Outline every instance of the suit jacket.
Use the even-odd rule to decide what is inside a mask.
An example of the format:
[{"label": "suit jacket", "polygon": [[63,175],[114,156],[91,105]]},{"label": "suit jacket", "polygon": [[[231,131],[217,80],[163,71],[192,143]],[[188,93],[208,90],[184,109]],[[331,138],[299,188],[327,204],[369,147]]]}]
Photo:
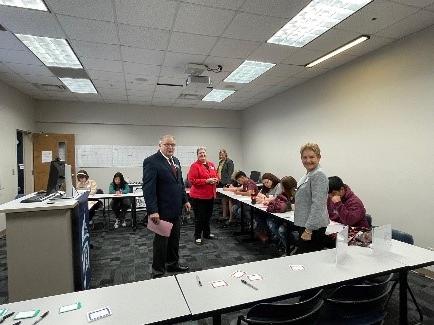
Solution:
[{"label": "suit jacket", "polygon": [[319,166],[316,169],[310,172],[303,178],[298,186],[295,197],[294,224],[297,226],[314,230],[325,227],[329,224],[329,220],[327,208],[328,186],[328,179]]},{"label": "suit jacket", "polygon": [[223,164],[223,166],[221,170],[221,177],[220,182],[222,185],[226,185],[231,183],[231,178],[234,171],[234,164],[232,160],[228,158]]},{"label": "suit jacket", "polygon": [[180,164],[178,158],[172,157],[177,170],[176,177],[173,173],[170,165],[165,157],[159,152],[145,159],[143,163],[143,192],[148,214],[159,213],[161,219],[170,221],[181,216],[183,204],[187,203],[187,199]]}]

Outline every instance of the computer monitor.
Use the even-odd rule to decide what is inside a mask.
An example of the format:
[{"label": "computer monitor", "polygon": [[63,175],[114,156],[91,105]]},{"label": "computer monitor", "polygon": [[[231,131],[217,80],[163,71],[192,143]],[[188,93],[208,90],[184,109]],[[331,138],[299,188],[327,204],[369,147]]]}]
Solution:
[{"label": "computer monitor", "polygon": [[65,180],[65,162],[57,159],[58,160],[55,160],[51,161],[48,181],[47,186],[47,195],[54,193],[60,190],[61,186],[64,184]]}]

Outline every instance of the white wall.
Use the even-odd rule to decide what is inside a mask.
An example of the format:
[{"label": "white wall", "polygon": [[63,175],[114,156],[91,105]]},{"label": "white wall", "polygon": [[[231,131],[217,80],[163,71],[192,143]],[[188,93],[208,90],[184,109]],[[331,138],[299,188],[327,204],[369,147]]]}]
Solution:
[{"label": "white wall", "polygon": [[[17,154],[16,150],[17,140],[16,133],[17,129],[28,131],[33,131],[34,127],[34,102],[27,96],[0,81],[0,128],[1,132],[0,141],[1,154],[0,165],[0,204],[9,201],[15,197],[17,193],[18,182],[17,173]],[[5,229],[5,218],[4,214],[0,214],[0,230]]]},{"label": "white wall", "polygon": [[[43,101],[36,101],[36,124],[39,132],[70,133],[75,134],[76,144],[81,145],[86,144],[157,145],[160,136],[169,133],[175,135],[178,145],[203,145],[207,147],[208,155],[211,161],[218,162],[218,150],[223,147],[227,149],[237,168],[242,165],[241,143],[241,113],[237,111],[205,110],[192,109],[150,108],[137,106],[94,103],[86,103]],[[119,170],[132,181],[139,181],[142,177],[142,168],[86,168],[91,178],[95,179],[99,187],[106,192],[115,172]],[[185,178],[186,172],[184,167],[183,172]]]},{"label": "white wall", "polygon": [[299,146],[309,141],[318,143],[322,151],[322,165],[328,175],[340,175],[361,198],[377,225],[391,223],[393,227],[413,234],[418,245],[428,247],[434,247],[434,199],[434,57],[434,27],[394,43],[367,56],[358,59],[255,106],[243,112],[242,140],[244,164],[247,170],[254,169],[273,172],[280,176],[292,175],[297,179],[301,177],[304,171],[299,158]]}]

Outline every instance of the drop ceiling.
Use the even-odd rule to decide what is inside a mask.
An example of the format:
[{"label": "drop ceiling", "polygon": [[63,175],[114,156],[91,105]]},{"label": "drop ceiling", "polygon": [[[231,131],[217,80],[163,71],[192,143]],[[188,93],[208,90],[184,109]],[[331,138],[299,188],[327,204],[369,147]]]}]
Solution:
[{"label": "drop ceiling", "polygon": [[[286,90],[410,34],[434,24],[434,0],[375,0],[330,30],[302,48],[275,45],[266,43],[271,36],[308,4],[309,0],[194,0],[188,1],[158,0],[44,0],[50,12],[0,6],[0,23],[7,31],[0,31],[0,80],[37,99],[130,104],[152,106],[206,108],[241,110]],[[75,94],[64,88],[39,85],[62,85],[61,80],[15,37],[14,33],[67,39],[96,88],[99,94]],[[188,87],[176,87],[160,86],[156,83],[185,84],[186,76],[184,71],[186,63],[202,63],[212,67],[223,65],[222,73],[204,72],[211,77],[214,88],[223,89],[235,89],[236,93],[219,103],[179,98],[182,93],[188,93]],[[274,67],[249,84],[229,84],[222,81],[246,59],[276,63]],[[352,40],[362,34],[371,35],[370,40],[312,69],[304,68],[305,64]]]}]

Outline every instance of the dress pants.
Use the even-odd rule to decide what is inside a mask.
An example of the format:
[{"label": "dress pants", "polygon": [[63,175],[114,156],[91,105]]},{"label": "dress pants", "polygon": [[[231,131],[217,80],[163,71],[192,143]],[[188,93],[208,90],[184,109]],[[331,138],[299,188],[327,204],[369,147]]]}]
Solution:
[{"label": "dress pants", "polygon": [[179,264],[179,251],[180,229],[180,217],[173,219],[167,220],[165,221],[171,222],[173,225],[170,236],[166,237],[156,234],[153,241],[153,252],[152,275],[155,276],[164,275],[166,271],[166,266],[170,268],[176,268]]},{"label": "dress pants", "polygon": [[112,210],[114,211],[116,219],[124,220],[127,211],[130,207],[131,206],[131,202],[130,198],[113,198],[110,205]]},{"label": "dress pants", "polygon": [[297,243],[296,242],[297,250],[294,254],[300,254],[317,251],[321,250],[325,248],[326,237],[325,233],[326,229],[326,227],[320,228],[317,230],[313,230],[311,240],[305,240],[301,239],[301,236],[305,229],[304,227],[300,227],[299,230],[299,239]]},{"label": "dress pants", "polygon": [[210,235],[210,220],[212,216],[214,199],[213,198],[209,199],[199,199],[195,198],[191,199],[192,207],[194,212],[195,222],[195,239],[200,239],[202,236],[202,232],[204,238],[208,238]]}]

